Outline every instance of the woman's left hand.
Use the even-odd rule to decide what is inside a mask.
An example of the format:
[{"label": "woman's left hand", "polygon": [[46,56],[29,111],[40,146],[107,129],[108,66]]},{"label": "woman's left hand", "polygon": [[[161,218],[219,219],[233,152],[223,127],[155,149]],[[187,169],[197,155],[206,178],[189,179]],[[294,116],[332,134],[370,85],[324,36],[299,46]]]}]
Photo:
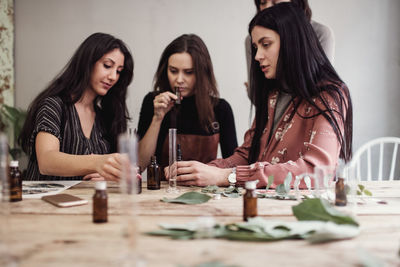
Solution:
[{"label": "woman's left hand", "polygon": [[[177,181],[179,185],[190,186],[190,185],[199,186],[215,185],[222,186],[228,186],[229,184],[227,178],[230,173],[231,173],[231,169],[224,169],[212,166],[207,165],[203,163],[196,161],[180,161],[176,163],[177,165]],[[164,168],[165,176],[169,181],[169,167]]]},{"label": "woman's left hand", "polygon": [[90,173],[92,174],[88,174],[83,177],[83,180],[86,181],[90,180],[91,181],[103,181],[106,179],[103,177],[98,173]]}]

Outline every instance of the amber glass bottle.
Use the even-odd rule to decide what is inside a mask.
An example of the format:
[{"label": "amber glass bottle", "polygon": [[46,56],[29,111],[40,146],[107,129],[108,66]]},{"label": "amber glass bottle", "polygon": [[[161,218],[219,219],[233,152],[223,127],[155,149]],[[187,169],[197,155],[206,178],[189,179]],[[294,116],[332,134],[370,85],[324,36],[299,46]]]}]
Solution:
[{"label": "amber glass bottle", "polygon": [[344,178],[338,178],[335,187],[335,205],[338,206],[345,206],[347,205],[347,201],[346,190],[344,182]]},{"label": "amber glass bottle", "polygon": [[108,221],[108,198],[106,190],[107,185],[105,181],[99,181],[95,183],[95,193],[93,197],[93,222],[96,223],[103,223]]},{"label": "amber glass bottle", "polygon": [[19,162],[17,161],[11,161],[10,164],[9,174],[10,190],[10,201],[12,202],[21,201],[22,199],[22,180],[21,173],[19,169]]},{"label": "amber glass bottle", "polygon": [[156,190],[160,189],[160,170],[159,165],[158,165],[156,160],[156,156],[152,156],[151,159],[151,163],[147,168],[147,189],[152,190]]},{"label": "amber glass bottle", "polygon": [[257,182],[253,181],[249,181],[245,183],[246,192],[243,196],[243,220],[246,221],[251,217],[256,217],[257,215],[257,196],[255,191]]}]

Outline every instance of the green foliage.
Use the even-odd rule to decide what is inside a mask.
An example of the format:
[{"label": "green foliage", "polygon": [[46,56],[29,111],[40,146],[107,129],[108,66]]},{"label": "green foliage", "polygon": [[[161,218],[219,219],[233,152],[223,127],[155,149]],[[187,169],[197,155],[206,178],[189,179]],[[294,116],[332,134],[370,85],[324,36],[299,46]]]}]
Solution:
[{"label": "green foliage", "polygon": [[314,199],[307,199],[302,202],[296,206],[293,206],[292,209],[294,216],[300,221],[329,221],[333,222],[337,224],[348,224],[358,226],[358,222],[351,217],[344,214],[340,212],[330,205],[328,201],[321,199],[316,198]]},{"label": "green foliage", "polygon": [[[359,229],[356,225],[342,224],[337,224],[331,221],[306,221],[290,222],[266,220],[259,217],[249,218],[249,222],[241,222],[224,225],[217,224],[206,229],[198,225],[191,223],[176,225],[160,224],[161,230],[149,232],[145,234],[156,236],[168,236],[173,239],[188,240],[200,238],[217,238],[240,241],[249,241],[268,242],[286,239],[305,239],[312,243],[317,243],[343,239],[351,238],[359,234]],[[202,231],[206,231],[207,235],[201,234]]]},{"label": "green foliage", "polygon": [[199,204],[204,203],[210,200],[211,198],[210,196],[202,193],[196,192],[188,192],[183,194],[178,197],[173,199],[169,199],[164,197],[161,201],[169,203],[189,204]]},{"label": "green foliage", "polygon": [[20,134],[24,124],[26,118],[27,112],[20,109],[3,104],[0,107],[0,131],[5,132],[9,141],[9,152],[12,158],[16,159],[20,158],[23,152],[21,148],[17,144],[17,139]]},{"label": "green foliage", "polygon": [[358,184],[358,186],[357,195],[361,195],[360,196],[364,194],[364,195],[368,196],[372,196],[372,194],[369,190],[365,189],[365,186],[361,184]]}]

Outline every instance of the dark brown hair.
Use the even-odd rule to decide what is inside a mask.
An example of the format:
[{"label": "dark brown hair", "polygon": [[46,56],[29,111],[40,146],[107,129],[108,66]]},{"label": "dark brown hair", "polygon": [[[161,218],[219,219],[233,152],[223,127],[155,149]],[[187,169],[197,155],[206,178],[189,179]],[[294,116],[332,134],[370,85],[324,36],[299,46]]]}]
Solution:
[{"label": "dark brown hair", "polygon": [[[312,12],[308,2],[308,0],[291,0],[292,3],[296,5],[303,10],[304,10],[306,16],[309,21],[310,21],[312,16]],[[260,8],[261,0],[254,0],[255,6],[256,4],[257,12],[260,12]],[[271,0],[273,1],[275,0]]]},{"label": "dark brown hair", "polygon": [[216,81],[210,56],[207,48],[201,38],[194,34],[184,34],[175,39],[166,47],[161,56],[160,60],[154,79],[154,92],[157,93],[168,91],[172,91],[168,78],[167,70],[168,66],[168,61],[171,55],[185,52],[191,55],[193,62],[194,73],[196,78],[193,91],[194,90],[196,105],[198,112],[199,120],[201,127],[208,131],[209,131],[211,123],[215,121],[214,107],[217,103],[219,96]]}]

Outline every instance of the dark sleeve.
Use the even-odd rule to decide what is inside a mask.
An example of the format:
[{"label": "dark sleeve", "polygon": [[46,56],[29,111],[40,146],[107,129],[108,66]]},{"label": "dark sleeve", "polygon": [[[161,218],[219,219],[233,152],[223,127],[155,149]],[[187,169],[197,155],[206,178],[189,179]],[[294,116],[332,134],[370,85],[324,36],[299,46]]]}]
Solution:
[{"label": "dark sleeve", "polygon": [[137,133],[140,141],[143,138],[147,131],[150,126],[153,117],[154,111],[153,101],[154,99],[153,93],[150,92],[144,97],[141,108],[139,117],[138,128]]},{"label": "dark sleeve", "polygon": [[236,131],[234,118],[232,109],[228,102],[223,99],[220,99],[218,104],[216,108],[216,117],[219,123],[220,127],[220,140],[221,150],[223,158],[227,158],[233,154],[236,147],[238,146],[237,141]]},{"label": "dark sleeve", "polygon": [[35,124],[33,132],[31,138],[31,143],[33,144],[36,138],[36,135],[40,132],[46,132],[51,134],[61,140],[61,121],[63,108],[62,107],[63,103],[61,99],[57,97],[50,97],[43,100],[38,109],[35,120]]}]

